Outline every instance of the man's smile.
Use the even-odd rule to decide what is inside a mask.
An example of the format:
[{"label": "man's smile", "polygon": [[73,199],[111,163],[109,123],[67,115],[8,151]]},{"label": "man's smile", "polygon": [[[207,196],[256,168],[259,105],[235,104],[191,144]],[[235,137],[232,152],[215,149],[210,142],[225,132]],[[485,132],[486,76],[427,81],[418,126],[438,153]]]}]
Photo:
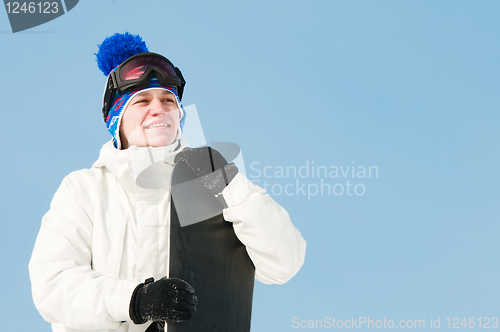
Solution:
[{"label": "man's smile", "polygon": [[171,127],[171,125],[166,123],[162,123],[164,122],[160,123],[156,123],[149,126],[144,127],[145,129],[149,129],[161,127],[165,127],[167,128]]}]

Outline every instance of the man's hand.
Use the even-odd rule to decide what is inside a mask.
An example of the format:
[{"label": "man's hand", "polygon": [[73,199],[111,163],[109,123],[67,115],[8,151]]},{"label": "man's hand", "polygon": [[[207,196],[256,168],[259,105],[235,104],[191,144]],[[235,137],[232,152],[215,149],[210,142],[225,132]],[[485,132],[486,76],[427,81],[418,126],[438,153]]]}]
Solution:
[{"label": "man's hand", "polygon": [[194,294],[194,288],[182,279],[164,277],[154,282],[146,282],[137,286],[133,293],[130,304],[130,317],[135,324],[143,324],[150,320],[153,321],[179,322],[189,320],[196,313],[197,298]]}]

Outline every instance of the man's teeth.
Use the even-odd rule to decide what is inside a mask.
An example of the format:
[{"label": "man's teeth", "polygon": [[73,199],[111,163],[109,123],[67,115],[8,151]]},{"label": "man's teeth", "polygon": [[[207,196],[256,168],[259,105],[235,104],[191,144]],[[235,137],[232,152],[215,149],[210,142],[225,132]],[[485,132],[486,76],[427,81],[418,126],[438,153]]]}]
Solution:
[{"label": "man's teeth", "polygon": [[159,124],[154,124],[150,126],[146,127],[146,129],[149,129],[157,127],[161,127],[161,126],[165,127],[169,127],[169,125],[164,123],[157,123]]}]

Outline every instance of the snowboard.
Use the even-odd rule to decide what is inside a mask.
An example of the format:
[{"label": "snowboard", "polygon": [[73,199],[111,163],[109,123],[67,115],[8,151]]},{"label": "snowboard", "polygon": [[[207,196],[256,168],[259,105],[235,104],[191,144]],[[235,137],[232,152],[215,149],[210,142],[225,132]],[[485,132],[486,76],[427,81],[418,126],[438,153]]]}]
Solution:
[{"label": "snowboard", "polygon": [[[247,253],[245,247],[235,235],[232,223],[224,220],[222,213],[222,205],[184,164],[174,166],[172,181],[172,199],[171,210],[169,278],[181,278],[194,287],[198,300],[197,310],[195,314],[189,321],[178,323],[168,323],[165,328],[167,332],[250,332],[250,326],[255,270],[254,266]],[[192,219],[194,215],[198,218],[197,222],[183,223],[181,219],[188,215]],[[212,171],[216,171],[212,160],[208,159],[208,163],[212,163]],[[204,215],[209,216],[205,220]]]}]

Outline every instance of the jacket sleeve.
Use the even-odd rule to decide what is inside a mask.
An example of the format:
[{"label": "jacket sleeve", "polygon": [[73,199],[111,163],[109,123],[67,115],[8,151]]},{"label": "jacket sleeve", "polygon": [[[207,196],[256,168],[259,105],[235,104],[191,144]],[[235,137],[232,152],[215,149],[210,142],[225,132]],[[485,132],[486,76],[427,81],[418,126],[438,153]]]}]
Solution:
[{"label": "jacket sleeve", "polygon": [[118,329],[122,321],[130,321],[128,313],[130,299],[134,288],[138,285],[137,281],[123,279],[107,276],[92,270],[92,247],[93,225],[89,215],[90,204],[81,195],[67,176],[52,199],[50,211],[43,217],[42,222],[29,265],[29,269],[34,303],[45,320],[51,323],[60,323],[69,328],[78,329]]},{"label": "jacket sleeve", "polygon": [[293,225],[287,212],[266,193],[264,189],[254,184],[239,172],[228,186],[222,192],[228,206],[223,213],[225,220],[232,222],[236,234],[240,241],[244,244],[249,255],[256,268],[256,279],[266,284],[283,284],[295,275],[304,263],[306,244],[300,233]]}]

